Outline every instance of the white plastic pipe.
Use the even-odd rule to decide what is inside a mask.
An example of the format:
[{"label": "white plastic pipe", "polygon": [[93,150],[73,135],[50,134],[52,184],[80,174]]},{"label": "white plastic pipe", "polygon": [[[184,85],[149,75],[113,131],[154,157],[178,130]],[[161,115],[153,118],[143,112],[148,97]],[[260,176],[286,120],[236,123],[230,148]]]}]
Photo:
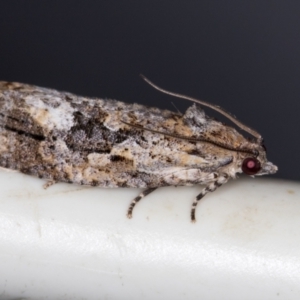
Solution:
[{"label": "white plastic pipe", "polygon": [[17,173],[0,170],[0,299],[139,299],[252,299],[300,299],[300,184],[281,180],[252,178],[232,181],[211,194],[206,195],[198,205],[195,224],[190,223],[190,210],[192,201],[202,187],[161,188],[145,198],[136,206],[132,220],[127,219],[126,212],[130,201],[141,191],[136,189],[103,189],[64,184],[57,184],[45,190],[42,186],[45,181]]}]

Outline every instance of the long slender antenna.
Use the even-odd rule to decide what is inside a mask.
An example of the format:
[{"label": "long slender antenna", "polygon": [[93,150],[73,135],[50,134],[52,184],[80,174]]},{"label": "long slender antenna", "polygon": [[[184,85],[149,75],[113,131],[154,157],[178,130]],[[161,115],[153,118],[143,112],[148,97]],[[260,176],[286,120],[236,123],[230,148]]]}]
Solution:
[{"label": "long slender antenna", "polygon": [[257,138],[257,139],[260,143],[262,142],[262,138],[260,134],[254,130],[244,124],[238,120],[228,112],[226,111],[222,108],[216,105],[211,104],[202,100],[195,99],[195,98],[184,95],[177,93],[171,92],[161,88],[160,87],[156,85],[144,76],[144,75],[140,74],[140,75],[149,85],[163,93],[176,97],[188,100],[208,107],[218,112],[226,117],[234,123],[243,130],[247,132]]},{"label": "long slender antenna", "polygon": [[193,142],[204,142],[212,144],[222,148],[225,149],[237,152],[241,152],[253,154],[257,156],[258,156],[257,151],[257,150],[250,149],[246,148],[234,148],[222,143],[210,140],[211,139],[203,138],[191,138],[187,137],[177,134],[169,133],[151,129],[146,128],[141,125],[136,124],[132,124],[121,120],[121,122],[129,126],[147,131],[164,135],[165,136],[173,137],[178,139],[185,140]]}]

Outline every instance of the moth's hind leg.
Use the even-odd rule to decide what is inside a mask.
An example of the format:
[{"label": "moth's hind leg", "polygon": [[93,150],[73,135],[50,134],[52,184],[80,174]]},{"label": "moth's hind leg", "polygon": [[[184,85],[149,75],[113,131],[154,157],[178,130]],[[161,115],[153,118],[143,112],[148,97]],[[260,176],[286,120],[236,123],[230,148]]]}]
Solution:
[{"label": "moth's hind leg", "polygon": [[226,174],[222,174],[222,175],[218,177],[215,181],[208,185],[202,190],[200,194],[197,195],[193,202],[191,212],[191,220],[194,224],[196,221],[195,215],[196,211],[196,208],[198,203],[208,192],[212,192],[216,190],[219,187],[228,181],[229,176]]},{"label": "moth's hind leg", "polygon": [[55,184],[56,183],[58,182],[54,180],[48,180],[43,186],[44,189],[46,189]]},{"label": "moth's hind leg", "polygon": [[127,216],[128,218],[132,218],[132,213],[135,206],[140,200],[157,189],[158,188],[148,188],[141,193],[135,198],[134,198],[130,204],[130,205],[127,212]]}]

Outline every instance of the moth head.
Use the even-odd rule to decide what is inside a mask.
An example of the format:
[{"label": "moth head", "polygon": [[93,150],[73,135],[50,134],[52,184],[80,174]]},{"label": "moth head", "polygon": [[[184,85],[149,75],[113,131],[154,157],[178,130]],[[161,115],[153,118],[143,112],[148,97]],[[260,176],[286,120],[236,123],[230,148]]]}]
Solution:
[{"label": "moth head", "polygon": [[[240,158],[242,158],[241,165],[241,171],[249,175],[256,175],[273,174],[277,172],[277,167],[267,160],[266,155],[266,149],[263,144],[263,140],[261,136],[258,132],[247,126],[238,120],[233,116],[222,108],[216,105],[211,104],[205,101],[200,100],[184,95],[168,91],[161,88],[156,85],[144,76],[142,75],[140,76],[149,84],[156,89],[166,94],[176,97],[188,100],[193,102],[210,108],[218,112],[230,120],[242,130],[253,136],[256,140],[252,143],[249,143],[249,145],[242,148],[236,148],[226,144],[207,139],[198,139],[198,141],[202,141],[207,142],[228,150],[233,151],[240,153]],[[195,120],[198,124],[203,122],[204,118],[204,112],[199,111],[196,119]],[[176,135],[170,135],[168,136],[173,136],[179,138],[187,140],[192,140],[194,139],[186,138]],[[188,117],[196,117],[192,114],[189,114]],[[194,111],[198,107],[193,107]]]},{"label": "moth head", "polygon": [[277,172],[278,168],[273,164],[267,160],[266,153],[266,147],[262,144],[256,148],[257,154],[256,156],[248,156],[246,155],[243,159],[241,166],[242,172],[248,175],[260,175],[273,174]]}]

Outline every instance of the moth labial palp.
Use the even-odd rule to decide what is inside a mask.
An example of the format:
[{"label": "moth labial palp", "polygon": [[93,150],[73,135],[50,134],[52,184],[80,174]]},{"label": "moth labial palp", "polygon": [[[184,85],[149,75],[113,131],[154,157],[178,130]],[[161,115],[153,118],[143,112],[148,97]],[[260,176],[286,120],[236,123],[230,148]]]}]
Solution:
[{"label": "moth labial palp", "polygon": [[[68,93],[15,82],[0,82],[0,167],[15,170],[31,175],[46,179],[51,183],[64,182],[109,188],[126,187],[144,188],[144,192],[133,199],[126,215],[131,219],[133,208],[141,199],[159,187],[168,186],[206,185],[192,203],[191,219],[194,223],[197,203],[209,192],[213,191],[241,172],[251,175],[274,174],[278,168],[266,159],[266,153],[260,134],[246,126],[219,107],[206,102],[162,89],[143,77],[150,85],[164,93],[195,102],[184,114],[136,104],[130,104],[114,100],[92,99]],[[233,128],[210,118],[205,114],[200,105],[210,107],[227,117],[241,129],[254,136],[255,140],[251,142]]]}]

